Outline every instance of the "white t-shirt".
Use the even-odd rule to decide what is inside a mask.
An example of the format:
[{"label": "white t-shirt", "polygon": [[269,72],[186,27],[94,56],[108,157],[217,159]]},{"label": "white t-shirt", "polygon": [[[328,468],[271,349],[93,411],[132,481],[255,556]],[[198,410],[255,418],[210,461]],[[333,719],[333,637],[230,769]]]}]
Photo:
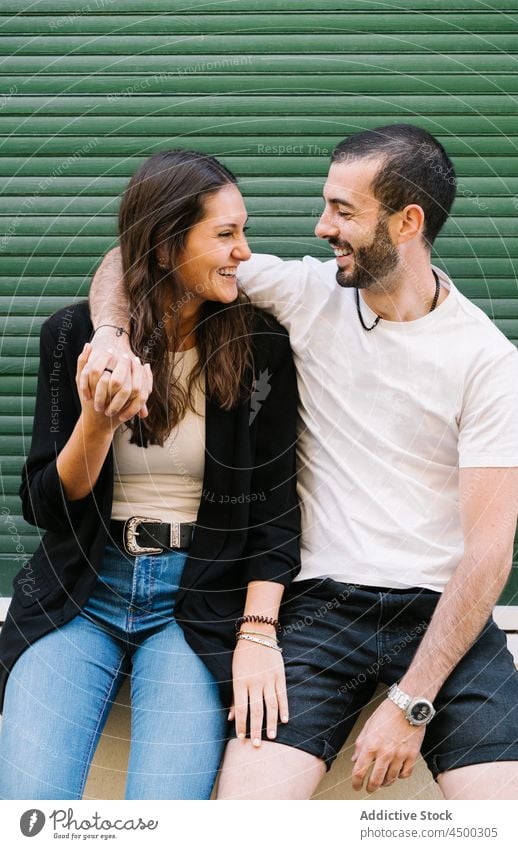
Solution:
[{"label": "white t-shirt", "polygon": [[[297,370],[300,399],[300,422],[298,446],[298,488],[302,512],[302,568],[296,580],[327,576],[339,581],[394,588],[419,586],[441,591],[464,555],[458,491],[458,467],[518,466],[518,352],[486,315],[459,292],[443,271],[437,269],[442,285],[450,289],[447,297],[432,313],[412,322],[381,321],[371,333],[361,328],[352,289],[341,288],[336,281],[336,261],[322,263],[310,257],[288,263],[269,255],[257,255],[240,266],[240,282],[255,304],[271,312],[288,329]],[[362,316],[370,326],[376,316],[362,300]]]},{"label": "white t-shirt", "polygon": [[[196,412],[188,408],[183,419],[171,432],[162,446],[150,445],[145,448],[130,443],[130,430],[125,426],[118,427],[113,440],[114,460],[114,488],[112,510],[112,519],[125,520],[133,516],[139,516],[169,522],[192,522],[196,520],[201,497],[205,458],[205,397],[203,388],[198,381],[194,388],[194,405]],[[193,348],[171,356],[172,377],[187,385],[188,377],[197,360],[197,349]]]}]

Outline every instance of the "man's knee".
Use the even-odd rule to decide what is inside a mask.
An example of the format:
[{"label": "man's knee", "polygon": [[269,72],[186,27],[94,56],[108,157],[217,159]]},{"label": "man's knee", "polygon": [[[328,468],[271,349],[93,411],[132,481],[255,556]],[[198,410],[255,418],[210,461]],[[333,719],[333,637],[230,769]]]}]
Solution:
[{"label": "man's knee", "polygon": [[446,799],[471,800],[518,800],[518,761],[500,761],[469,765],[446,771],[436,777],[441,790]]}]

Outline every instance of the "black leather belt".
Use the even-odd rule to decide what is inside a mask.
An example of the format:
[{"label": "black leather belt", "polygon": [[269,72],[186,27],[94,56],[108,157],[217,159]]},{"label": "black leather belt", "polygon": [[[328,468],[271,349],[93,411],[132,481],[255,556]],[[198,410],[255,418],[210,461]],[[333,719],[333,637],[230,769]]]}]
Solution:
[{"label": "black leather belt", "polygon": [[127,553],[133,555],[150,554],[189,548],[191,544],[195,525],[191,523],[167,523],[144,517],[132,517],[125,521],[111,520],[110,525],[110,535],[113,541]]}]

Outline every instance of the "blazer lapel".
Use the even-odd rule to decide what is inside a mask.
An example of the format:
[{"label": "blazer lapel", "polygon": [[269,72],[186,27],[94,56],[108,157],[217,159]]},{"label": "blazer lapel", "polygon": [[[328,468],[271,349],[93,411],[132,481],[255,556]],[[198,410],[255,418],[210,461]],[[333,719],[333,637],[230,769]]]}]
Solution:
[{"label": "blazer lapel", "polygon": [[207,398],[205,410],[205,463],[202,493],[195,531],[191,547],[182,578],[182,586],[177,595],[177,605],[187,589],[197,583],[204,572],[218,556],[223,547],[230,527],[231,515],[231,497],[233,493],[233,475],[236,416],[236,410],[225,411]]}]

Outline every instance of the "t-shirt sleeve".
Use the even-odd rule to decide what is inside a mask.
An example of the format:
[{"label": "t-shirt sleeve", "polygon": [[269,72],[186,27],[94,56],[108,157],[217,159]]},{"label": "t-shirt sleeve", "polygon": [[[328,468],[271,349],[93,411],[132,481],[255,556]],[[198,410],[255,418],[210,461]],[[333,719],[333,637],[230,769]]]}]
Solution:
[{"label": "t-shirt sleeve", "polygon": [[476,369],[467,386],[459,424],[459,467],[511,467],[518,466],[518,351],[513,347],[509,347]]},{"label": "t-shirt sleeve", "polygon": [[254,254],[251,259],[241,264],[239,270],[239,281],[244,291],[256,306],[270,313],[282,324],[287,326],[293,313],[304,299],[304,294],[309,276],[311,259],[285,261],[275,255],[259,254]]}]

